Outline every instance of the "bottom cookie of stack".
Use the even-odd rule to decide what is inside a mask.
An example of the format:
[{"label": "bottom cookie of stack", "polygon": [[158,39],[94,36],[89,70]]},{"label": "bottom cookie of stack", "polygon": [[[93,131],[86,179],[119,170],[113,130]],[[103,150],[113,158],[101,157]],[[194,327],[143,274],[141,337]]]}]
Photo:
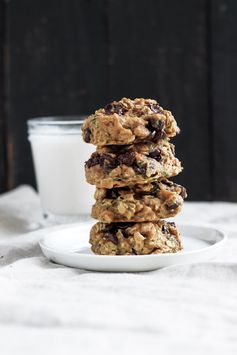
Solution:
[{"label": "bottom cookie of stack", "polygon": [[104,255],[142,255],[168,253],[175,253],[183,249],[179,233],[174,223],[161,220],[157,222],[127,223],[113,223],[107,224],[99,222],[92,227],[90,234],[90,242],[92,251],[97,254]]}]

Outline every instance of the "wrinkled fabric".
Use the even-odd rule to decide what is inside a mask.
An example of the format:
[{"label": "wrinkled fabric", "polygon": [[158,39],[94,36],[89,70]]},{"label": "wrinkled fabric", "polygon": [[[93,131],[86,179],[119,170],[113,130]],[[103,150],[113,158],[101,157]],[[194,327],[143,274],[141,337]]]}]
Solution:
[{"label": "wrinkled fabric", "polygon": [[221,253],[215,261],[185,265],[180,265],[145,273],[100,273],[74,269],[51,263],[43,256],[38,245],[39,234],[35,230],[40,227],[41,214],[38,196],[33,189],[27,186],[23,186],[0,197],[0,351],[1,355],[16,354],[32,355],[45,354],[69,355],[74,354],[188,354],[237,354],[237,203],[185,203],[183,211],[175,220],[179,222],[198,224],[208,223],[227,232],[228,240]]}]

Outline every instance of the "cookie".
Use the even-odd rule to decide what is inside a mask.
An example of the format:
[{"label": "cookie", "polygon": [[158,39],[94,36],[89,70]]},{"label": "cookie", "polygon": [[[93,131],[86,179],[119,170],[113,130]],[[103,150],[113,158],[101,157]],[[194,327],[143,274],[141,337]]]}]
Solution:
[{"label": "cookie", "polygon": [[174,217],[181,210],[183,203],[183,199],[187,197],[185,188],[168,180],[165,179],[151,183],[111,189],[103,189],[97,188],[95,194],[96,203],[92,206],[92,217],[104,223],[119,222],[143,222],[148,221],[150,222],[165,218]]},{"label": "cookie", "polygon": [[115,101],[98,110],[92,115],[87,118],[84,123],[82,129],[84,141],[98,146],[111,145],[124,145],[133,143],[148,142],[156,142],[161,139],[173,137],[180,131],[174,118],[170,111],[165,110],[158,104],[156,100],[140,98],[132,100],[127,98],[124,98],[119,101]]},{"label": "cookie", "polygon": [[109,146],[98,148],[96,152],[92,154],[90,158],[85,164],[85,170],[87,182],[100,188],[108,188],[128,186],[136,184],[143,184],[151,182],[164,177],[165,178],[171,177],[176,175],[182,171],[181,162],[174,156],[174,146],[166,140],[161,140],[156,144],[152,143],[131,145],[127,146]]},{"label": "cookie", "polygon": [[171,253],[175,253],[182,250],[182,246],[179,233],[174,223],[171,223],[163,221],[159,221],[155,223],[150,222],[138,223],[116,223],[106,224],[99,222],[92,227],[90,234],[90,242],[92,251],[97,254],[104,255],[141,255],[152,254]]}]

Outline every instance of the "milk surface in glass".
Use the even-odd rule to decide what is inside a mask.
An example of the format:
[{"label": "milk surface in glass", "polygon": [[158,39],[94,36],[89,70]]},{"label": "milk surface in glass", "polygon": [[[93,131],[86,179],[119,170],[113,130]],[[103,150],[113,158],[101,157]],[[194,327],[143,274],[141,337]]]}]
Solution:
[{"label": "milk surface in glass", "polygon": [[74,118],[68,117],[66,118],[56,118],[52,119],[48,118],[37,119],[28,121],[29,137],[31,144],[37,183],[43,211],[44,215],[50,216],[67,217],[76,217],[82,214],[89,214],[93,203],[94,187],[87,183],[85,179],[84,164],[91,154],[95,149],[92,145],[84,143],[82,139],[81,128],[82,122]]}]

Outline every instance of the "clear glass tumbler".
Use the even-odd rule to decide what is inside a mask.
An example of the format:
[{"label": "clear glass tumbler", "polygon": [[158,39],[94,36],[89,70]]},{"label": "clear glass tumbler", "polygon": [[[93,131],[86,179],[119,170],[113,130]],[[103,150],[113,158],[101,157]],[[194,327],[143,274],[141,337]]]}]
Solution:
[{"label": "clear glass tumbler", "polygon": [[89,215],[93,201],[94,187],[85,182],[84,163],[90,156],[94,149],[92,145],[84,143],[82,139],[81,128],[83,122],[80,117],[74,116],[63,116],[61,117],[45,117],[28,120],[28,138],[31,144],[34,165],[38,190],[46,223],[52,224],[73,222],[77,220],[83,215]]}]

